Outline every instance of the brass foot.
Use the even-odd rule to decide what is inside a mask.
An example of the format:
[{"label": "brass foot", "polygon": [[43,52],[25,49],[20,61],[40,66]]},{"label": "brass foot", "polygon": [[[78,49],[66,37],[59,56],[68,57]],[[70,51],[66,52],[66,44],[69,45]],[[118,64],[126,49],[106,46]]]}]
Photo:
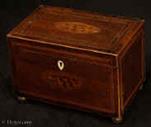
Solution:
[{"label": "brass foot", "polygon": [[112,119],[113,123],[119,124],[122,123],[123,119],[122,117],[113,117]]},{"label": "brass foot", "polygon": [[22,96],[17,96],[17,100],[21,101],[22,102],[26,101],[26,97]]}]

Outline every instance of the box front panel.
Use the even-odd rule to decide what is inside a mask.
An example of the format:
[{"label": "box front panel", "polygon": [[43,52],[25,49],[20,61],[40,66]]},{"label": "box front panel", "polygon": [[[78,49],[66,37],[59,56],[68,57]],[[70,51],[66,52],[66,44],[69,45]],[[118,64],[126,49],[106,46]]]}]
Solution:
[{"label": "box front panel", "polygon": [[52,50],[46,51],[41,49],[35,48],[37,47],[16,46],[16,60],[17,58],[16,67],[16,80],[18,80],[17,86],[16,84],[17,89],[30,95],[51,101],[57,102],[61,102],[66,104],[70,104],[81,107],[98,111],[102,112],[115,113],[114,86],[113,68],[105,65],[101,65],[101,63],[90,60],[85,61],[84,59],[80,59],[80,57],[74,57],[69,54],[67,55],[62,51],[56,50],[58,51]]}]

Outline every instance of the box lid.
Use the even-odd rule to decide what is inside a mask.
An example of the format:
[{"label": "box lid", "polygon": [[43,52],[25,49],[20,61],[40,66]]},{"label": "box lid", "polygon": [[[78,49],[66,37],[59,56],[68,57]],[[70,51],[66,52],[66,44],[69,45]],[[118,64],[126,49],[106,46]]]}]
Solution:
[{"label": "box lid", "polygon": [[45,6],[41,5],[40,7],[36,9],[33,13],[24,20],[15,28],[10,32],[7,36],[11,38],[17,38],[26,40],[35,41],[41,43],[46,43],[48,44],[62,46],[70,48],[74,48],[82,50],[86,50],[94,52],[116,55],[130,43],[129,39],[130,40],[141,27],[143,24],[143,20],[129,19],[121,17],[106,16],[104,15],[71,9],[56,7]]}]

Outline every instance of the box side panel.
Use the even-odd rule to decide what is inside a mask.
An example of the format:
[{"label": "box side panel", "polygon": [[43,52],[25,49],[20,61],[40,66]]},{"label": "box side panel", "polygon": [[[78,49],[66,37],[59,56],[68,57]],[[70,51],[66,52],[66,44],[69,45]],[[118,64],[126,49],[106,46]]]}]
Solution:
[{"label": "box side panel", "polygon": [[121,65],[122,71],[121,76],[122,74],[122,90],[123,106],[126,107],[128,103],[132,100],[138,89],[143,82],[144,78],[144,53],[143,32],[141,31],[135,36],[132,42],[133,44],[129,47],[127,51],[123,56],[121,60]]}]

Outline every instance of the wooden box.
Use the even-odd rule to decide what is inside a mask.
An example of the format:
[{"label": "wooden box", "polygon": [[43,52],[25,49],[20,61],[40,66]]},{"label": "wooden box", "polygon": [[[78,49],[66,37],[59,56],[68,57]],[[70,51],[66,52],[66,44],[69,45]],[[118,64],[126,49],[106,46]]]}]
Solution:
[{"label": "wooden box", "polygon": [[45,6],[43,5],[38,8],[7,35],[9,43],[11,56],[12,68],[12,80],[14,89],[19,93],[26,96],[19,99],[25,99],[25,97],[36,99],[53,104],[89,111],[100,113],[110,116],[117,122],[121,121],[126,107],[132,99],[143,83],[144,77],[144,27],[144,21],[139,19],[131,19],[123,17],[118,17],[87,12],[71,9]]}]

